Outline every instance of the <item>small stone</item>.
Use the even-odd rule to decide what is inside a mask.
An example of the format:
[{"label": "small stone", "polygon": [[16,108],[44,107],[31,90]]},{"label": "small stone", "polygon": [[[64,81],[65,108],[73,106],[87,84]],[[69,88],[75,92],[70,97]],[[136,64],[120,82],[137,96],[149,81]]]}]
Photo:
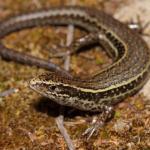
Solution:
[{"label": "small stone", "polygon": [[113,127],[116,132],[120,133],[121,131],[121,133],[127,131],[129,131],[131,128],[132,124],[130,122],[123,120],[118,120]]}]

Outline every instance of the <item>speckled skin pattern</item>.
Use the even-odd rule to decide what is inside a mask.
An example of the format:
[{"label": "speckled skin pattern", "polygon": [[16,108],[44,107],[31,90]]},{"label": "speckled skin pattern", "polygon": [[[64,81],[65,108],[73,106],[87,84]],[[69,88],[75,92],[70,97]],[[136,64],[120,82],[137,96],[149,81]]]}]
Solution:
[{"label": "speckled skin pattern", "polygon": [[80,79],[73,77],[68,73],[64,71],[55,65],[49,62],[32,57],[28,55],[22,54],[11,49],[6,48],[1,42],[0,45],[0,54],[2,58],[12,60],[18,61],[18,62],[45,68],[50,70],[51,72],[48,73],[35,78],[30,81],[30,87],[43,95],[48,97],[53,100],[62,105],[65,105],[88,111],[101,111],[102,105],[113,105],[119,102],[124,98],[129,95],[133,94],[140,89],[147,80],[149,72],[150,64],[150,53],[149,49],[146,44],[138,34],[134,31],[130,30],[127,26],[101,11],[89,8],[79,7],[73,7],[69,6],[69,7],[52,8],[45,10],[38,11],[13,17],[5,20],[0,23],[0,39],[11,33],[22,29],[35,27],[39,26],[58,25],[65,25],[72,24],[76,26],[84,29],[94,36],[85,37],[84,46],[89,44],[95,42],[93,39],[100,43],[103,41],[108,44],[110,48],[109,52],[115,61],[114,63],[102,71],[90,77],[91,78]]}]

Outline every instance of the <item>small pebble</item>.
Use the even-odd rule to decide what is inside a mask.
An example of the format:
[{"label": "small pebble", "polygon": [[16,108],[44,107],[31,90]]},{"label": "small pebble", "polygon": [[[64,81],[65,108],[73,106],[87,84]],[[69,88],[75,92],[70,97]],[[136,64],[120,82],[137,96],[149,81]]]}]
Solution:
[{"label": "small pebble", "polygon": [[131,129],[132,125],[130,122],[123,120],[119,120],[115,123],[114,127],[113,127],[116,132],[120,133],[121,131],[121,133],[127,131],[129,131]]}]

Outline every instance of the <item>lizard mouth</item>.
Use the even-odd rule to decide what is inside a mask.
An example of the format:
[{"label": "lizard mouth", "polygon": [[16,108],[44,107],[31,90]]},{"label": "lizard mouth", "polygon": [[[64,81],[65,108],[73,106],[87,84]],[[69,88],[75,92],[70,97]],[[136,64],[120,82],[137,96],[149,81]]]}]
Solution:
[{"label": "lizard mouth", "polygon": [[32,89],[37,91],[39,88],[39,84],[35,78],[34,78],[30,80],[29,83],[29,87]]}]

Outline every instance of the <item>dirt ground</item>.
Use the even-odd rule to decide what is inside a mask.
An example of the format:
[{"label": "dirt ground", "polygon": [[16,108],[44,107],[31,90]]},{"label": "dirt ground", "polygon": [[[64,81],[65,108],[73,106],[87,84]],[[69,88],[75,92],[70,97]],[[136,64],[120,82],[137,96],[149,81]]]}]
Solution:
[{"label": "dirt ground", "polygon": [[[57,110],[61,107],[57,104],[31,90],[28,86],[28,81],[35,76],[44,72],[44,69],[24,65],[13,62],[0,59],[0,94],[8,90],[12,93],[7,96],[0,96],[0,150],[45,150],[49,149],[54,150],[64,150],[68,148],[56,124],[55,119],[59,114]],[[126,99],[115,107],[115,116],[95,135],[88,141],[82,135],[85,129],[90,126],[90,123],[95,115],[64,107],[64,125],[70,136],[76,149],[81,150],[132,150],[150,150],[150,108],[149,83],[146,87],[135,95]],[[42,28],[38,28],[30,29],[11,34],[2,41],[9,47],[41,58],[48,59],[54,54],[63,51],[66,44],[66,35],[68,31],[68,27],[46,27]],[[90,6],[95,8],[104,10],[105,12],[109,13],[124,22],[137,21],[137,16],[139,16],[143,25],[150,21],[150,8],[150,0],[132,0],[134,1],[126,0],[76,0],[76,5],[86,6]],[[99,50],[101,47],[92,47],[90,50],[81,52],[77,55],[72,55],[70,63],[70,72],[81,77],[94,73],[112,63],[111,61],[104,52]],[[53,6],[69,5],[70,0],[4,0],[6,1],[0,0],[0,20],[13,15]],[[64,65],[64,59],[51,58],[51,61],[63,67]],[[75,28],[75,39],[77,39],[86,33]],[[144,33],[150,34],[150,28],[149,26],[145,29]],[[144,36],[142,37],[150,44],[150,37]]]}]

